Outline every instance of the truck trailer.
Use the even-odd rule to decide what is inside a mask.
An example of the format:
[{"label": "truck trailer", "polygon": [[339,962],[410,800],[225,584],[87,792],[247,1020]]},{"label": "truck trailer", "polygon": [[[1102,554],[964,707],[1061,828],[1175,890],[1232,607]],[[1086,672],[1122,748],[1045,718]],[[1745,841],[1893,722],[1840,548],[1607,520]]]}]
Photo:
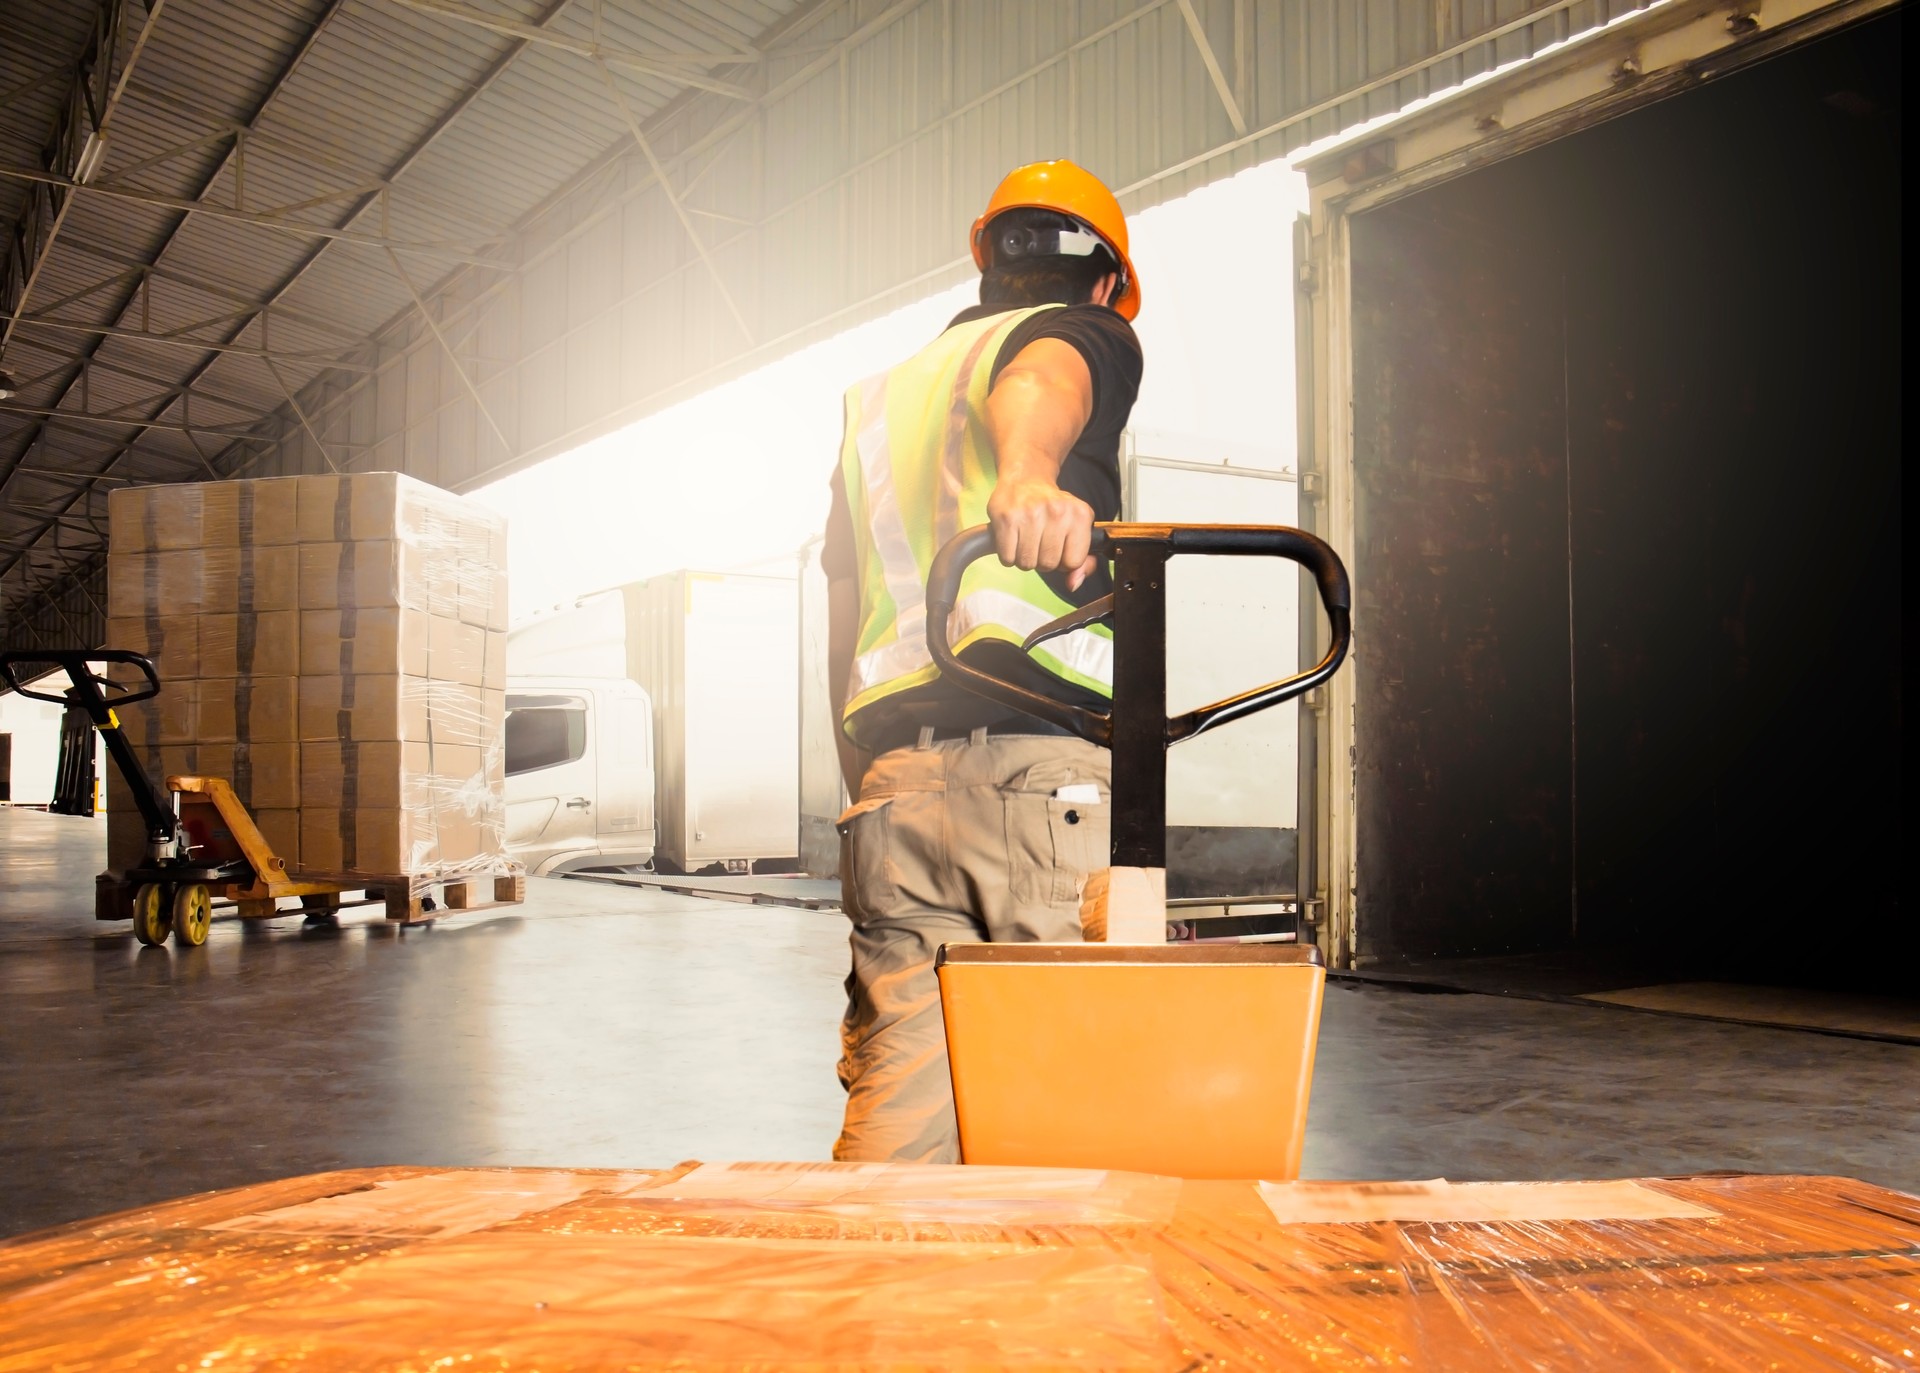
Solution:
[{"label": "truck trailer", "polygon": [[1915,936],[1899,916],[1901,705],[1901,11],[1891,4],[1677,0],[1615,23],[1304,158],[1312,209],[1296,226],[1303,523],[1347,556],[1355,594],[1353,659],[1311,715],[1302,821],[1303,891],[1331,963],[1359,967],[1475,957],[1633,950],[1662,977],[1872,986],[1911,983]]}]

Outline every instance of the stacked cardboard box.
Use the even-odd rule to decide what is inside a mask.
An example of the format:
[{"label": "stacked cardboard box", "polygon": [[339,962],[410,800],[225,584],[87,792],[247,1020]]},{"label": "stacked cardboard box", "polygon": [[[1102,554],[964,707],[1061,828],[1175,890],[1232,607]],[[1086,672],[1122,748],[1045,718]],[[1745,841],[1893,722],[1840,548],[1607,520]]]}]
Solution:
[{"label": "stacked cardboard box", "polygon": [[[502,787],[506,617],[503,520],[492,512],[396,473],[368,473],[123,489],[110,498],[109,646],[148,653],[164,682],[158,699],[120,713],[129,737],[156,783],[171,773],[228,778],[290,870],[317,876],[410,877],[418,884],[500,870],[504,862]],[[145,839],[124,788],[110,788],[110,868],[137,862]]]}]

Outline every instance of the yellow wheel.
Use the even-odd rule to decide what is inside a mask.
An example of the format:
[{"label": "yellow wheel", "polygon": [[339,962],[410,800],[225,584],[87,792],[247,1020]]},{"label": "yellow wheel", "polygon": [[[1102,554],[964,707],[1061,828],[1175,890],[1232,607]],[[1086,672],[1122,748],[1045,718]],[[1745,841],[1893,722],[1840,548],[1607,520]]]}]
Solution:
[{"label": "yellow wheel", "polygon": [[170,933],[171,913],[167,889],[161,884],[144,884],[136,889],[132,902],[134,935],[143,946],[158,946],[164,943]]},{"label": "yellow wheel", "polygon": [[192,882],[178,888],[172,901],[172,916],[173,936],[178,945],[193,947],[203,946],[208,937],[211,921],[211,900],[207,885]]}]

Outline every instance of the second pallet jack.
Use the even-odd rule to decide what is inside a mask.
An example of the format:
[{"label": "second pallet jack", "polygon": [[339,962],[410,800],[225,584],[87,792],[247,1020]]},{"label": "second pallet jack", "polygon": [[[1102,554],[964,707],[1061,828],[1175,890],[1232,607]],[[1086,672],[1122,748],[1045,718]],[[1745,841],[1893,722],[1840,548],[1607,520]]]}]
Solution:
[{"label": "second pallet jack", "polygon": [[[0,678],[24,697],[82,710],[99,734],[141,816],[147,839],[144,860],[124,872],[116,891],[131,891],[131,902],[114,905],[112,915],[132,918],[134,934],[141,944],[203,946],[209,935],[215,891],[234,901],[242,915],[273,915],[280,898],[300,898],[303,907],[322,912],[338,905],[340,892],[357,889],[353,883],[303,877],[290,873],[226,779],[194,775],[168,776],[164,791],[148,776],[120,725],[117,709],[154,698],[163,689],[152,661],[140,654],[114,648],[0,652]],[[34,690],[28,683],[51,667],[65,672],[72,686],[62,694]],[[129,667],[141,680],[130,684],[105,675],[95,668]]]},{"label": "second pallet jack", "polygon": [[[1104,713],[1060,702],[964,663],[948,644],[948,618],[965,596],[965,568],[994,549],[987,526],[965,531],[943,549],[929,570],[927,644],[945,679],[1112,750],[1111,868],[1090,878],[1081,913],[1087,944],[945,944],[936,958],[963,1158],[966,1163],[1120,1169],[1193,1178],[1294,1178],[1298,1173],[1325,969],[1317,947],[1295,944],[1166,944],[1166,750],[1175,743],[1298,696],[1332,677],[1350,647],[1350,587],[1344,566],[1328,544],[1302,531],[1282,527],[1116,523],[1097,526],[1094,554],[1112,558],[1114,593],[1034,632],[1024,648],[1101,622],[1113,628],[1113,706]],[[1165,711],[1166,563],[1180,554],[1280,557],[1309,571],[1329,622],[1328,647],[1318,663],[1302,672],[1169,719]]]}]

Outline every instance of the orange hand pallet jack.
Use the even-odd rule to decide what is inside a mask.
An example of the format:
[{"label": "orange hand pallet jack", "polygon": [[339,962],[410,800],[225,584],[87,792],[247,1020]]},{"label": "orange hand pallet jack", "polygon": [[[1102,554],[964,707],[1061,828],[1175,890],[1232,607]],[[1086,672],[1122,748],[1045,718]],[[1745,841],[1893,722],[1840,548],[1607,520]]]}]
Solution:
[{"label": "orange hand pallet jack", "polygon": [[[121,727],[116,709],[157,697],[162,687],[152,661],[136,652],[110,649],[73,649],[0,652],[0,678],[24,697],[85,711],[122,776],[147,830],[147,857],[122,875],[132,894],[129,909],[112,911],[121,919],[130,914],[136,939],[144,945],[204,945],[210,931],[214,892],[233,902],[242,917],[274,916],[280,898],[299,898],[303,910],[320,917],[341,907],[341,893],[369,890],[366,882],[291,874],[225,778],[184,774],[166,777],[164,792],[149,778]],[[449,906],[469,911],[524,900],[524,875],[492,877],[493,902],[475,902],[465,881],[444,884]],[[401,889],[381,896],[391,920],[423,920],[433,904]],[[26,668],[36,677],[50,665],[66,672],[72,688],[61,695],[31,689]],[[118,682],[95,671],[95,665],[132,667],[144,680],[136,684]]]},{"label": "orange hand pallet jack", "polygon": [[[1297,1178],[1325,972],[1318,948],[1297,944],[1170,945],[1166,941],[1166,751],[1171,745],[1301,695],[1334,675],[1349,649],[1351,595],[1346,569],[1329,545],[1303,531],[1283,527],[1114,523],[1096,526],[1094,555],[1112,560],[1114,592],[1033,632],[1023,649],[1102,623],[1113,630],[1113,700],[1106,712],[1066,704],[984,671],[957,655],[948,641],[949,616],[967,593],[966,568],[994,550],[987,525],[962,532],[935,557],[927,588],[927,641],[942,676],[984,697],[1056,725],[1112,751],[1111,867],[1090,877],[1080,910],[1087,944],[945,944],[936,957],[963,1160],[968,1163],[1120,1169],[1195,1178]],[[1330,626],[1329,647],[1319,663],[1302,672],[1169,719],[1165,712],[1166,566],[1174,555],[1280,557],[1300,564],[1312,576]]]}]

